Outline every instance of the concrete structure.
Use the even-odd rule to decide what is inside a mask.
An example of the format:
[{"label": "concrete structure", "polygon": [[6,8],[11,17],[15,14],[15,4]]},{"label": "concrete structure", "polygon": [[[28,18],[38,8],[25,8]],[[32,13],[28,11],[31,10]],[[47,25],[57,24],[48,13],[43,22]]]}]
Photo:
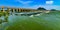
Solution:
[{"label": "concrete structure", "polygon": [[[10,12],[11,10],[12,13],[17,12],[15,13],[26,12],[45,12],[49,11],[50,12],[49,10],[41,10],[29,9],[18,8],[14,8],[6,7],[2,6],[1,8],[2,10],[0,11],[4,12],[5,11]],[[6,9],[7,10],[4,9],[5,7]]]}]

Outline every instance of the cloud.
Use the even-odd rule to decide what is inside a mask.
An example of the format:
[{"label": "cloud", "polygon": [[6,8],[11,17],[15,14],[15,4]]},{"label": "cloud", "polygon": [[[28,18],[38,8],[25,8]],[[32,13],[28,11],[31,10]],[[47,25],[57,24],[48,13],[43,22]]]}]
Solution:
[{"label": "cloud", "polygon": [[46,1],[46,4],[53,4],[53,1]]},{"label": "cloud", "polygon": [[[53,1],[52,0],[51,1],[46,1],[46,5],[41,5],[39,4],[39,5],[37,4],[36,5],[33,5],[33,6],[29,5],[30,3],[32,3],[33,1],[22,1],[22,0],[17,0],[17,2],[18,2],[24,5],[24,6],[19,6],[23,8],[37,9],[38,7],[44,7],[45,9],[50,10],[50,9],[57,9],[57,10],[60,10],[60,6],[57,5],[51,5],[51,4],[53,4]],[[47,4],[50,4],[50,5],[47,5]],[[28,5],[28,6],[27,6]]]},{"label": "cloud", "polygon": [[18,2],[25,5],[28,4],[32,3],[34,1],[27,1],[17,0],[17,2]]}]

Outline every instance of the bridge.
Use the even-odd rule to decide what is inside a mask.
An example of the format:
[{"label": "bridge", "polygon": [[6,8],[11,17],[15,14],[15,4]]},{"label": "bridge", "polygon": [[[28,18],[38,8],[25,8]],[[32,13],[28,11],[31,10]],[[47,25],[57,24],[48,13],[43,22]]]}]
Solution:
[{"label": "bridge", "polygon": [[30,9],[19,8],[7,7],[1,6],[3,7],[0,7],[1,10],[0,11],[5,12],[6,11],[14,13],[26,12],[40,12],[49,13],[51,11],[47,10],[42,10]]}]

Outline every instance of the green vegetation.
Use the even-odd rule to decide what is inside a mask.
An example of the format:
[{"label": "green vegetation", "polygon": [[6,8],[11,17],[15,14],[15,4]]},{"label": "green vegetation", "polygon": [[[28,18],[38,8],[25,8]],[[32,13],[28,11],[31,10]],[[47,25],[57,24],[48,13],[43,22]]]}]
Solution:
[{"label": "green vegetation", "polygon": [[0,17],[3,16],[9,15],[9,13],[7,12],[0,12]]},{"label": "green vegetation", "polygon": [[[3,22],[7,22],[8,20],[9,13],[7,12],[0,12],[0,17],[3,16],[4,16],[5,21],[3,21]],[[1,20],[0,18],[0,25],[2,22],[2,18]]]},{"label": "green vegetation", "polygon": [[46,9],[42,7],[38,7],[40,8],[37,8],[37,10],[46,10]]},{"label": "green vegetation", "polygon": [[56,9],[51,9],[51,11],[56,11]]}]

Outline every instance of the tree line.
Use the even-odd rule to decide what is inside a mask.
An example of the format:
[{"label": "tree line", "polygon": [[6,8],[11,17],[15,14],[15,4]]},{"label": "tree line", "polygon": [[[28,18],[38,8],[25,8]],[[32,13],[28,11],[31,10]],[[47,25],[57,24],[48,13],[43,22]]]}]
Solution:
[{"label": "tree line", "polygon": [[[37,10],[46,10],[46,9],[42,7],[38,7]],[[51,9],[51,11],[56,11],[56,9]]]}]

